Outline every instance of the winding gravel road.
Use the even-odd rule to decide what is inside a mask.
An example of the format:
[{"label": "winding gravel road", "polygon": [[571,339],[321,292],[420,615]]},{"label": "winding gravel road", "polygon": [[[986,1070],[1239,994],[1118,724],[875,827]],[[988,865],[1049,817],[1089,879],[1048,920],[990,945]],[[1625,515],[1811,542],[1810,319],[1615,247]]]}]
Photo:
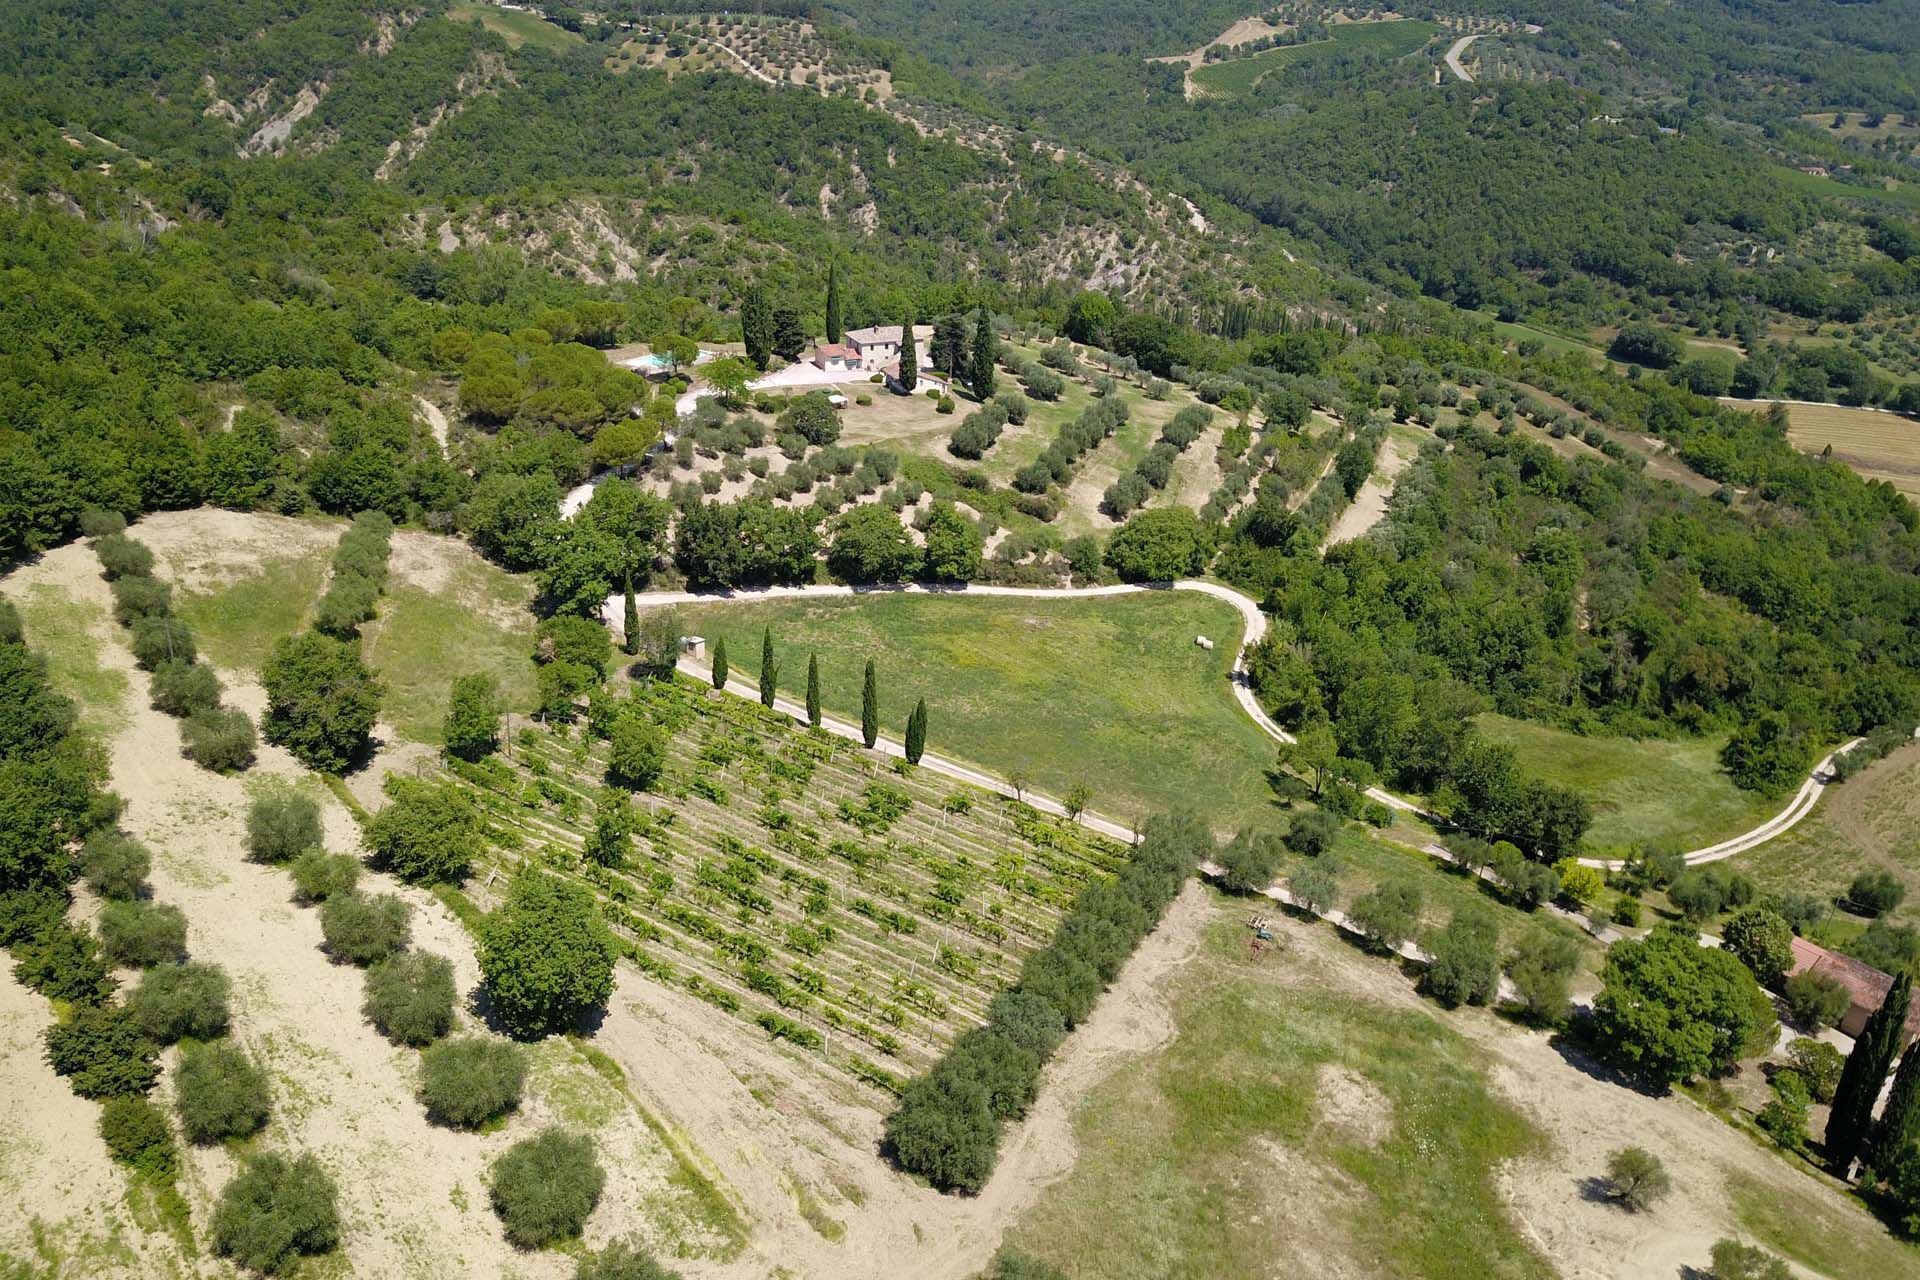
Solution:
[{"label": "winding gravel road", "polygon": [[[1232,695],[1253,723],[1277,743],[1290,744],[1297,740],[1261,709],[1246,673],[1244,650],[1265,636],[1268,620],[1252,598],[1221,583],[1187,579],[1163,584],[1048,588],[1030,588],[975,584],[954,585],[894,584],[858,587],[836,584],[699,592],[655,592],[636,595],[636,604],[641,609],[682,605],[909,594],[958,597],[1011,597],[1033,599],[1083,599],[1170,590],[1194,591],[1226,602],[1241,615],[1246,630],[1231,672]],[[1752,830],[1683,855],[1688,865],[1717,861],[1761,845],[1790,829],[1812,811],[1825,787],[1833,782],[1833,757],[1860,740],[1854,739],[1820,761],[1784,809]],[[921,766],[1003,795],[1016,796],[1046,812],[1066,817],[1066,807],[1053,798],[1033,791],[1017,792],[1010,783],[973,767],[927,753]],[[1135,833],[1123,825],[1091,813],[1076,815],[1082,826],[1130,843]],[[1416,802],[1372,786],[1366,796],[1399,811],[1429,817]],[[619,634],[623,628],[624,598],[614,594],[603,605],[602,615],[610,629]],[[822,727],[839,736],[860,740],[859,726],[824,717]],[[686,673],[711,680],[710,668],[684,655],[678,665]],[[727,691],[757,700],[758,687],[730,679]],[[776,697],[776,708],[804,720],[804,706]],[[882,736],[875,748],[896,757],[905,754],[899,743]],[[1581,858],[1584,865],[1611,870],[1622,865],[1617,861]]]}]

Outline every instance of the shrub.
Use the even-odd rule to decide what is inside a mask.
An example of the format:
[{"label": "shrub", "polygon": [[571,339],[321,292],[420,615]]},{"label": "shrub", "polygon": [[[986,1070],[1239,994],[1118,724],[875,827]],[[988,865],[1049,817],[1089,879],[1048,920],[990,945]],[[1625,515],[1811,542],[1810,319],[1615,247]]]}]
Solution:
[{"label": "shrub", "polygon": [[1792,1041],[1788,1048],[1788,1055],[1794,1070],[1800,1076],[1813,1100],[1825,1104],[1833,1100],[1844,1065],[1844,1056],[1831,1044],[1802,1036]]},{"label": "shrub", "polygon": [[112,900],[131,900],[142,896],[148,891],[147,878],[151,868],[151,853],[139,840],[118,830],[102,829],[87,837],[82,854],[83,877],[88,887],[101,897]]},{"label": "shrub", "polygon": [[104,1000],[116,987],[107,963],[100,955],[94,935],[56,917],[13,945],[14,975],[18,981],[51,1000],[90,1004]]},{"label": "shrub", "polygon": [[1282,839],[1272,833],[1243,830],[1223,848],[1215,860],[1222,867],[1221,884],[1232,892],[1241,893],[1258,892],[1271,884],[1284,856]]},{"label": "shrub", "polygon": [[149,548],[118,530],[95,537],[93,548],[103,568],[104,576],[111,580],[133,577],[150,577],[155,563],[153,554]]},{"label": "shrub", "polygon": [[637,710],[629,709],[616,717],[609,735],[610,754],[608,772],[611,780],[632,790],[643,790],[652,786],[658,779],[665,766],[667,755],[667,735]]},{"label": "shrub", "polygon": [[1771,1082],[1775,1095],[1756,1115],[1756,1124],[1782,1147],[1791,1150],[1799,1150],[1805,1145],[1810,1096],[1807,1084],[1796,1070],[1786,1069],[1775,1073]]},{"label": "shrub", "polygon": [[1800,1025],[1810,1027],[1835,1027],[1851,1006],[1851,995],[1842,984],[1827,974],[1810,971],[1789,977],[1784,984],[1785,1001],[1792,1016]]},{"label": "shrub", "polygon": [[143,1096],[124,1096],[108,1099],[102,1109],[98,1124],[101,1136],[113,1159],[152,1175],[164,1178],[173,1175],[177,1162],[172,1133],[164,1112]]},{"label": "shrub", "polygon": [[369,733],[378,711],[383,686],[362,663],[357,645],[308,631],[277,642],[260,675],[269,699],[263,728],[267,741],[286,747],[304,766],[320,771],[339,771],[368,748]]},{"label": "shrub", "polygon": [[138,619],[149,617],[165,617],[171,612],[171,590],[167,583],[148,577],[126,577],[112,582],[113,616],[119,625],[131,628]]},{"label": "shrub", "polygon": [[151,613],[134,618],[129,629],[129,643],[138,667],[151,672],[166,662],[196,662],[197,650],[191,628],[178,618],[162,613]]},{"label": "shrub", "polygon": [[456,995],[451,964],[445,957],[426,952],[403,952],[372,966],[366,976],[363,1012],[381,1033],[396,1043],[420,1048],[445,1035],[451,1026]]},{"label": "shrub", "polygon": [[247,817],[248,856],[254,861],[272,864],[284,862],[307,850],[322,846],[323,836],[319,805],[312,797],[284,788],[261,796],[253,801]]},{"label": "shrub", "polygon": [[431,1120],[454,1127],[472,1129],[518,1106],[527,1070],[525,1053],[519,1046],[498,1040],[477,1037],[439,1041],[423,1051],[421,1065],[421,1096]]},{"label": "shrub", "polygon": [[1642,1212],[1671,1193],[1673,1182],[1658,1157],[1640,1147],[1626,1147],[1615,1151],[1608,1157],[1606,1181],[1609,1196],[1631,1212]]},{"label": "shrub", "polygon": [[1905,895],[1905,886],[1886,868],[1874,868],[1861,872],[1852,882],[1847,893],[1847,902],[1864,914],[1871,916],[1883,915],[1899,905]]},{"label": "shrub", "polygon": [[151,1088],[158,1074],[157,1049],[122,1007],[109,1005],[81,1005],[73,1009],[68,1020],[54,1024],[46,1032],[46,1058],[56,1074],[67,1077],[73,1092],[83,1098],[96,1099],[143,1093]]},{"label": "shrub", "polygon": [[1708,1280],[1792,1280],[1792,1272],[1784,1262],[1758,1248],[1729,1239],[1721,1239],[1711,1247]]},{"label": "shrub", "polygon": [[497,750],[501,716],[504,708],[496,677],[489,673],[479,673],[460,677],[452,684],[443,736],[448,754],[469,761],[478,761]]},{"label": "shrub", "polygon": [[361,873],[361,866],[358,860],[346,854],[330,854],[318,847],[310,847],[296,857],[290,868],[298,899],[308,903],[321,903],[335,895],[353,891]]},{"label": "shrub", "polygon": [[321,907],[321,922],[325,949],[337,959],[362,966],[377,962],[404,948],[410,939],[409,906],[394,895],[371,895],[351,891],[330,896]]},{"label": "shrub", "polygon": [[1498,924],[1488,912],[1473,905],[1456,910],[1446,926],[1427,940],[1431,961],[1424,977],[1425,988],[1445,1005],[1489,1003],[1498,992],[1500,971]]},{"label": "shrub", "polygon": [[1537,1022],[1556,1026],[1565,1020],[1569,1006],[1569,989],[1572,976],[1579,964],[1580,952],[1578,943],[1560,926],[1539,927],[1522,941],[1508,961],[1507,974],[1517,990],[1524,1013]]},{"label": "shrub", "polygon": [[113,963],[125,967],[146,969],[159,964],[184,960],[186,956],[186,923],[184,915],[177,907],[145,901],[110,901],[102,910],[98,924],[102,951]]},{"label": "shrub", "polygon": [[390,774],[384,786],[390,799],[366,826],[366,839],[376,865],[414,884],[457,883],[464,879],[480,841],[481,827],[478,811],[466,790],[455,783],[437,783]]},{"label": "shrub", "polygon": [[183,751],[187,758],[206,769],[223,774],[245,770],[254,762],[257,742],[254,724],[246,713],[236,708],[216,708],[193,712],[183,723]]},{"label": "shrub", "polygon": [[1322,857],[1296,868],[1287,880],[1287,889],[1293,900],[1299,907],[1315,915],[1324,915],[1337,904],[1339,895],[1338,868],[1333,858]]},{"label": "shrub", "polygon": [[530,869],[516,876],[500,909],[488,917],[481,932],[480,964],[494,1012],[503,1027],[518,1036],[535,1036],[572,1026],[588,1009],[603,1005],[612,990],[612,967],[617,947],[589,891]]},{"label": "shrub", "polygon": [[1338,837],[1342,824],[1336,815],[1321,809],[1313,809],[1294,814],[1284,841],[1292,851],[1309,856],[1316,857],[1330,849]]},{"label": "shrub", "polygon": [[522,1248],[537,1248],[579,1235],[601,1194],[606,1180],[589,1138],[550,1128],[509,1148],[493,1165],[491,1201],[504,1226],[508,1240]]},{"label": "shrub", "polygon": [[653,1260],[638,1237],[623,1237],[613,1241],[601,1252],[584,1256],[578,1261],[573,1280],[680,1280],[680,1273],[665,1268]]},{"label": "shrub", "polygon": [[253,1134],[266,1124],[270,1106],[268,1075],[231,1041],[223,1040],[189,1046],[182,1054],[174,1078],[176,1108],[185,1134],[191,1143],[204,1144]]},{"label": "shrub", "polygon": [[253,1158],[224,1188],[210,1222],[216,1254],[234,1259],[240,1266],[273,1275],[279,1273],[299,1256],[322,1254],[336,1248],[340,1235],[336,1186],[310,1154],[291,1161],[271,1153]]},{"label": "shrub", "polygon": [[1412,937],[1418,925],[1422,899],[1419,887],[1407,882],[1390,882],[1378,886],[1355,901],[1349,911],[1350,918],[1371,946],[1383,951],[1393,952]]},{"label": "shrub", "polygon": [[96,507],[90,507],[81,511],[77,522],[83,537],[100,538],[125,532],[128,523],[125,517],[120,511]]},{"label": "shrub", "polygon": [[210,964],[191,962],[178,964],[160,964],[148,970],[126,1001],[128,1014],[143,1034],[159,1045],[168,1045],[187,1037],[203,1041],[224,1035],[228,1027],[230,982],[222,970]]},{"label": "shrub", "polygon": [[154,709],[176,717],[186,717],[218,706],[222,691],[221,683],[212,668],[204,664],[172,659],[159,663],[154,670],[150,685],[150,704]]}]

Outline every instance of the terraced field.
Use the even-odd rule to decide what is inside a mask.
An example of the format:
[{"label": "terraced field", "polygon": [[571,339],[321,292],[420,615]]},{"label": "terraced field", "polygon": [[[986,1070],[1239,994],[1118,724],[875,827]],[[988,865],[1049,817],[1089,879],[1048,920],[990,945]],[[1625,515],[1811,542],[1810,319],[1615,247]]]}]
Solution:
[{"label": "terraced field", "polygon": [[1372,51],[1387,57],[1401,57],[1423,47],[1438,29],[1434,24],[1421,20],[1402,19],[1344,24],[1334,28],[1331,39],[1279,47],[1248,57],[1208,64],[1189,73],[1194,87],[1209,96],[1232,96],[1250,92],[1264,75],[1299,59],[1333,51]]}]

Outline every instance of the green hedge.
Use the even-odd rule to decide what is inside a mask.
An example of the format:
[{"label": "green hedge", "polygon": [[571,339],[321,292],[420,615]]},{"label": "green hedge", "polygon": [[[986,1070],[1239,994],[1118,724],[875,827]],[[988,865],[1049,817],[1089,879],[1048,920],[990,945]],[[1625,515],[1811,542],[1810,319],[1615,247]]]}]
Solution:
[{"label": "green hedge", "polygon": [[1066,1033],[1090,1014],[1103,991],[1165,911],[1199,861],[1216,851],[1208,829],[1193,815],[1177,814],[1152,818],[1131,860],[1111,879],[1093,883],[1078,896],[1049,945],[1028,957],[1018,983],[991,1003],[986,1025],[958,1037],[940,1063],[906,1088],[900,1105],[886,1121],[886,1148],[900,1167],[947,1191],[977,1191],[992,1173],[1004,1122],[1023,1116],[1035,1097],[1040,1070]]}]

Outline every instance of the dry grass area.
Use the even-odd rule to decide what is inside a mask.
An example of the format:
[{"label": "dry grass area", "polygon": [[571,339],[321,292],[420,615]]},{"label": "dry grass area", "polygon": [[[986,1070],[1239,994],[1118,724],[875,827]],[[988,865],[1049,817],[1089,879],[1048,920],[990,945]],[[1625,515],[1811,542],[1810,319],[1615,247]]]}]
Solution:
[{"label": "dry grass area", "polygon": [[[1855,407],[1788,403],[1789,440],[1806,452],[1818,452],[1831,445],[1835,457],[1869,480],[1884,480],[1913,500],[1920,501],[1920,422],[1888,412]],[[1765,415],[1771,402],[1730,400],[1729,404]]]}]

